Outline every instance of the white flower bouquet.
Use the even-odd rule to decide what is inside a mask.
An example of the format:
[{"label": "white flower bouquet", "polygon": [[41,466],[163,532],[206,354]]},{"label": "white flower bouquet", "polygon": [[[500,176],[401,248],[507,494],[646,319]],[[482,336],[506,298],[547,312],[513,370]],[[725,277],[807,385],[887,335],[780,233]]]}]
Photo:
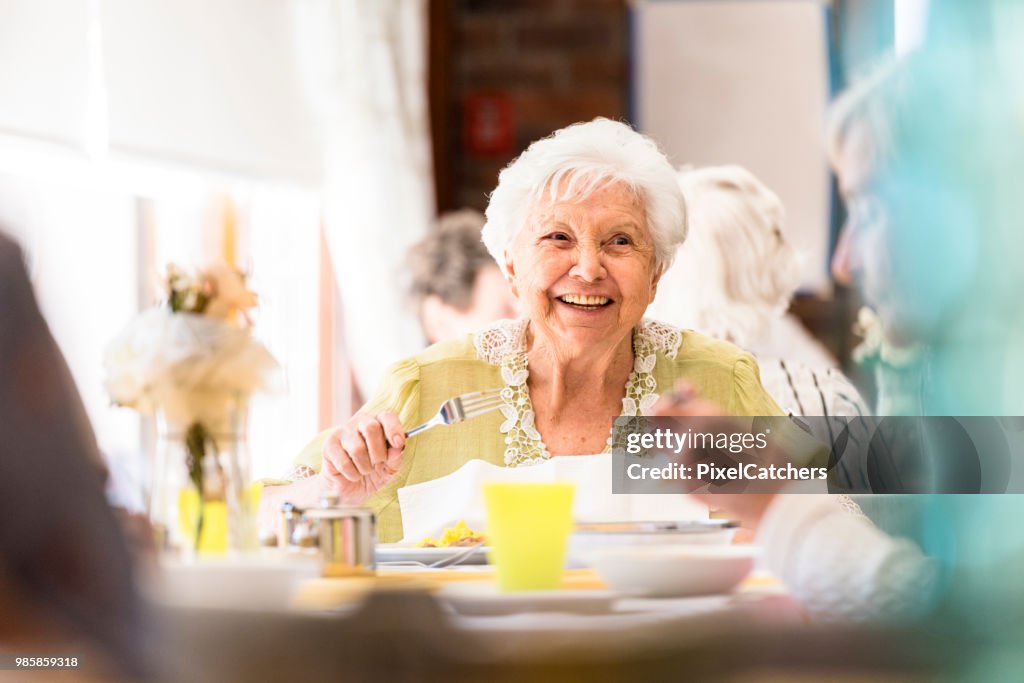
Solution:
[{"label": "white flower bouquet", "polygon": [[219,431],[221,415],[211,411],[216,405],[204,405],[203,397],[222,395],[247,397],[256,392],[277,390],[280,383],[280,366],[267,349],[253,337],[247,312],[256,304],[255,294],[247,288],[242,273],[221,264],[191,276],[173,265],[167,269],[167,304],[144,311],[136,316],[108,347],[105,354],[106,388],[113,402],[149,415],[162,408],[172,424],[181,427],[196,420],[207,422],[211,431]]},{"label": "white flower bouquet", "polygon": [[197,547],[202,529],[204,500],[224,500],[226,483],[234,475],[233,488],[244,487],[245,481],[238,481],[238,462],[226,465],[212,456],[223,442],[237,437],[239,413],[254,392],[277,390],[281,382],[280,367],[268,350],[252,336],[248,311],[257,304],[256,295],[246,286],[244,274],[224,264],[191,274],[171,264],[165,278],[167,302],[137,315],[108,347],[105,354],[106,388],[113,402],[149,414],[159,413],[170,438],[180,440],[185,449],[187,473],[199,494],[200,507],[196,533]]}]

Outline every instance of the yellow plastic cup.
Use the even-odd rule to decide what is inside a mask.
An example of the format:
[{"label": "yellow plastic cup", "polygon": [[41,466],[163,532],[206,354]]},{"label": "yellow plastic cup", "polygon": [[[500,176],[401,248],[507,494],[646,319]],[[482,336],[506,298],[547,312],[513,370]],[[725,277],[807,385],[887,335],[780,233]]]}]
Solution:
[{"label": "yellow plastic cup", "polygon": [[499,589],[503,591],[548,590],[559,588],[565,559],[568,536],[573,526],[572,515],[573,485],[556,483],[535,484],[531,483],[485,483],[483,490],[487,521],[487,536],[491,549],[491,559],[496,566]]}]

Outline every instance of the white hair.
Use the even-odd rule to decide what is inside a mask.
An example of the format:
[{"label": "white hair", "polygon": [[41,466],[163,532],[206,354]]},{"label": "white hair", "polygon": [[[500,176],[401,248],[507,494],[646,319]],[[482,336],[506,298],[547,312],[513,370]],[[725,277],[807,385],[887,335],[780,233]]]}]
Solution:
[{"label": "white hair", "polygon": [[731,341],[743,347],[753,346],[772,320],[785,312],[800,280],[800,257],[783,234],[784,208],[778,196],[746,169],[733,165],[680,170],[678,181],[687,202],[690,224],[690,238],[680,250],[675,264],[662,275],[656,298],[647,313],[663,320]]},{"label": "white hair", "polygon": [[573,124],[533,143],[500,173],[498,184],[490,196],[482,238],[489,251],[499,264],[506,263],[506,251],[526,222],[531,209],[547,190],[550,202],[572,199],[582,200],[595,191],[614,183],[622,183],[643,203],[647,225],[655,247],[656,268],[665,269],[671,264],[678,246],[687,236],[686,208],[671,165],[653,140],[635,131],[626,124],[603,118],[597,118],[590,122]]}]

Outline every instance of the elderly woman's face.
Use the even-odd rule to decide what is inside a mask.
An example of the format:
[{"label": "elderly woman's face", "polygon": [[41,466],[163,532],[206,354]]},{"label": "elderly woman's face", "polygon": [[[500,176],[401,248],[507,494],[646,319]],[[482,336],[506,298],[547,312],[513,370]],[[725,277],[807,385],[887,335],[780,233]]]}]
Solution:
[{"label": "elderly woman's face", "polygon": [[596,342],[626,333],[638,323],[654,296],[659,273],[655,270],[655,248],[647,227],[644,207],[628,188],[620,184],[612,184],[590,194],[586,199],[551,202],[542,198],[531,210],[525,226],[513,243],[507,266],[512,284],[523,311],[533,324],[543,327],[553,338],[577,351]]}]

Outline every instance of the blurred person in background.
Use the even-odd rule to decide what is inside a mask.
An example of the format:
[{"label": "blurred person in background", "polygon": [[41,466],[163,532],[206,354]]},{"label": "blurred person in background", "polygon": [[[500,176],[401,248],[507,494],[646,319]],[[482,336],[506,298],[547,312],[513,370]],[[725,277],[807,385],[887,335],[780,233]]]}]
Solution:
[{"label": "blurred person in background", "polygon": [[800,260],[796,249],[787,241],[784,230],[784,208],[778,196],[746,169],[733,165],[681,170],[678,179],[689,209],[690,236],[665,274],[649,312],[653,317],[734,343],[757,356],[763,385],[783,409],[793,416],[862,416],[869,412],[855,387],[835,366],[835,360],[787,309],[800,281]]},{"label": "blurred person in background", "polygon": [[105,470],[88,420],[66,365],[37,306],[20,248],[0,231],[0,436],[0,480],[3,486],[0,505],[0,650],[10,653],[82,657],[82,668],[65,672],[70,679],[100,680],[142,676],[142,615],[128,550],[112,511],[104,497]]},{"label": "blurred person in background", "polygon": [[443,214],[436,227],[422,240],[410,249],[407,260],[412,279],[410,290],[425,335],[430,344],[468,334],[496,320],[516,318],[517,314],[515,302],[507,281],[481,239],[481,232],[486,220],[483,214],[470,208]]},{"label": "blurred person in background", "polygon": [[816,368],[836,367],[836,361],[787,309],[801,281],[801,257],[785,235],[785,210],[779,197],[747,169],[736,165],[681,168],[677,177],[688,206],[691,232],[687,243],[681,247],[673,266],[664,274],[661,288],[651,308],[652,314],[669,320],[680,319],[694,329],[716,337],[726,339],[761,358],[786,358]]}]

